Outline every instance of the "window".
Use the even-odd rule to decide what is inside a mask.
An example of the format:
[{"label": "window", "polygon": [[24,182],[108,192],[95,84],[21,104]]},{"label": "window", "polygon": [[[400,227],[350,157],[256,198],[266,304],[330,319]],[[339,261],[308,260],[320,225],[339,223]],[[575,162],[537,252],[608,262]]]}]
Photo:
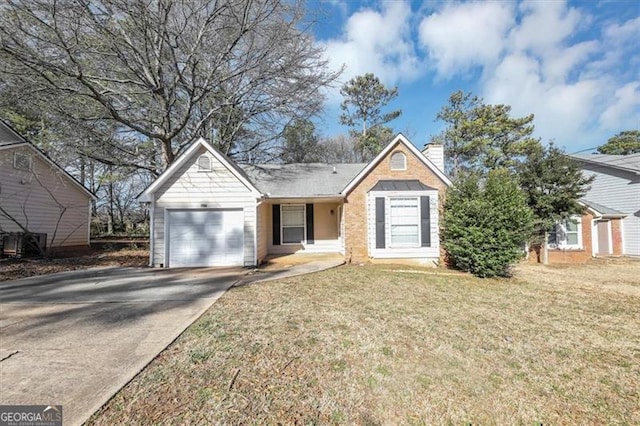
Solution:
[{"label": "window", "polygon": [[406,170],[406,157],[404,153],[400,152],[396,152],[392,154],[390,161],[390,166],[391,170]]},{"label": "window", "polygon": [[211,171],[211,160],[209,156],[205,154],[204,155],[199,156],[197,161],[198,171]]},{"label": "window", "polygon": [[305,240],[305,205],[281,205],[281,217],[282,239],[282,244],[298,244]]},{"label": "window", "polygon": [[420,246],[419,235],[420,235],[419,226],[420,221],[419,206],[419,198],[390,198],[390,226],[391,246],[395,246],[416,247]]},{"label": "window", "polygon": [[15,169],[24,170],[31,170],[31,155],[26,153],[20,152],[15,152],[14,155],[14,165],[13,165]]},{"label": "window", "polygon": [[578,216],[558,223],[549,233],[548,242],[549,247],[563,249],[582,249],[581,226],[581,220]]}]

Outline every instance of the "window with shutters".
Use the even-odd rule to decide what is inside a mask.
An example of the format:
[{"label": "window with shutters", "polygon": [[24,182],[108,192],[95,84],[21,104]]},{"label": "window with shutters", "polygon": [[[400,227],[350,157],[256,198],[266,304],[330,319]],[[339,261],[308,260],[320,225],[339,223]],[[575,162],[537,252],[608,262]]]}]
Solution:
[{"label": "window with shutters", "polygon": [[394,153],[393,153],[390,159],[390,164],[391,170],[406,170],[406,157],[404,153],[400,152],[396,152]]},{"label": "window with shutters", "polygon": [[281,220],[282,242],[284,244],[299,244],[305,240],[305,204],[299,205],[281,205]]},{"label": "window with shutters", "polygon": [[211,171],[211,159],[208,155],[204,154],[200,156],[199,156],[197,161],[198,171]]},{"label": "window with shutters", "polygon": [[389,198],[390,234],[391,240],[390,242],[392,247],[420,247],[420,222],[419,201],[418,197]]}]

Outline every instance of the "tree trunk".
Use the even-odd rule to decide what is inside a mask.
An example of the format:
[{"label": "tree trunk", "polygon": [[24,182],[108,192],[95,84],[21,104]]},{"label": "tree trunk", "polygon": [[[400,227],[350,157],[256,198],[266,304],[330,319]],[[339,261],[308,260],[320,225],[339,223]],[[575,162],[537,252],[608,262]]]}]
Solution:
[{"label": "tree trunk", "polygon": [[548,265],[548,233],[546,230],[544,233],[544,240],[542,243],[542,262],[544,265]]}]

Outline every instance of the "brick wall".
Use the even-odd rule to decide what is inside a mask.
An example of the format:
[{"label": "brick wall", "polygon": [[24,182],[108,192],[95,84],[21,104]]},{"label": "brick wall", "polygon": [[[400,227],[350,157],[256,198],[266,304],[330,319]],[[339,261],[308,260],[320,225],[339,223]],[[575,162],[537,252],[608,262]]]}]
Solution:
[{"label": "brick wall", "polygon": [[[593,216],[587,213],[582,216],[582,243],[583,249],[579,250],[557,249],[548,249],[548,264],[574,263],[578,264],[585,263],[592,258],[592,222]],[[543,259],[542,248],[533,246],[529,254],[529,263],[542,263]]]},{"label": "brick wall", "polygon": [[622,225],[622,219],[611,219],[612,254],[615,256],[619,256],[623,255]]},{"label": "brick wall", "polygon": [[[419,179],[424,185],[439,189],[439,195],[441,199],[446,188],[446,184],[402,143],[398,141],[395,146],[360,182],[346,197],[344,206],[345,222],[345,256],[353,262],[366,262],[369,258],[367,243],[367,207],[366,203],[368,191],[380,180],[389,179]],[[391,170],[389,162],[391,155],[398,151],[403,152],[406,156],[406,171]],[[442,209],[442,198],[438,204]]]}]

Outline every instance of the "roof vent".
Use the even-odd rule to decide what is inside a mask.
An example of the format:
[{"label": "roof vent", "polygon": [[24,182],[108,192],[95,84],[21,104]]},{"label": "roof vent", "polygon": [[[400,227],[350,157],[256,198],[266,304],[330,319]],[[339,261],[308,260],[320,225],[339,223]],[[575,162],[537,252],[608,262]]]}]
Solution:
[{"label": "roof vent", "polygon": [[335,166],[334,165],[332,173],[335,174],[337,174],[337,171]]}]

